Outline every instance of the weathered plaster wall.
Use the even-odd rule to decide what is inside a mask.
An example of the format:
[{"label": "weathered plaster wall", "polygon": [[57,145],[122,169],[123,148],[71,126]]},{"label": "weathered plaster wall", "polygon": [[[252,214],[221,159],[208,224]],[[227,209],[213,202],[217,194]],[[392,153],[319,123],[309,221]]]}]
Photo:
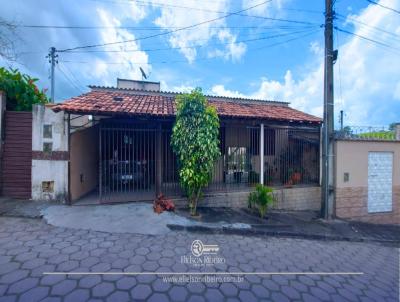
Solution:
[{"label": "weathered plaster wall", "polygon": [[[335,160],[336,176],[336,198],[335,203],[336,217],[373,223],[388,224],[400,224],[400,141],[355,141],[345,140],[335,142],[335,152],[336,156]],[[391,212],[371,213],[368,212],[368,152],[393,152],[393,200]],[[348,173],[349,177],[348,181],[344,181],[344,173]]]},{"label": "weathered plaster wall", "polygon": [[[68,125],[63,112],[55,113],[48,107],[40,105],[33,106],[32,137],[32,151],[33,156],[32,163],[32,200],[55,200],[64,202],[68,201]],[[54,182],[54,189],[50,192],[44,192],[43,187],[43,182]],[[44,137],[44,125],[51,125],[51,137],[47,138]],[[51,143],[52,147],[50,151],[44,152],[44,143]]]},{"label": "weathered plaster wall", "polygon": [[70,152],[70,180],[71,200],[74,201],[96,188],[98,181],[98,138],[99,134],[98,127],[94,127],[75,132],[71,135]]}]

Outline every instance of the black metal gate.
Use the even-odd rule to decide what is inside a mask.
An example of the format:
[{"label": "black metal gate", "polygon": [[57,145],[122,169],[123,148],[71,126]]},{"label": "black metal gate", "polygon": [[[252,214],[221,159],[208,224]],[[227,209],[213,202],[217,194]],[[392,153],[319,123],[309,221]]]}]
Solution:
[{"label": "black metal gate", "polygon": [[145,124],[136,124],[128,122],[120,122],[112,121],[103,121],[100,126],[100,142],[99,155],[100,161],[99,170],[99,196],[101,202],[115,202],[130,201],[153,200],[155,195],[156,161],[156,128]]}]

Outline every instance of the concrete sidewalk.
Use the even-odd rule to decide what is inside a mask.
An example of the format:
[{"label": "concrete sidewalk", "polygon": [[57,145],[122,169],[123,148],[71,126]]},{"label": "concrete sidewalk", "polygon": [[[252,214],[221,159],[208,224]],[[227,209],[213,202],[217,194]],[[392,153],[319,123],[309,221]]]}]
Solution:
[{"label": "concrete sidewalk", "polygon": [[400,227],[389,225],[376,225],[340,220],[325,221],[318,218],[318,213],[309,211],[275,211],[267,213],[266,219],[262,219],[247,209],[215,208],[199,208],[200,218],[192,218],[187,209],[178,209],[175,213],[165,212],[159,215],[154,213],[150,203],[132,203],[109,205],[75,206],[67,206],[51,202],[38,202],[0,198],[0,215],[5,216],[36,218],[43,218],[47,223],[56,226],[107,232],[147,234],[164,234],[174,231],[182,231],[202,233],[219,233],[245,235],[256,235],[290,237],[326,240],[373,241],[400,244]]},{"label": "concrete sidewalk", "polygon": [[[195,220],[199,222],[208,223],[208,226],[204,225],[187,226],[169,225],[169,227],[175,230],[184,230],[193,232],[226,233],[242,235],[263,235],[274,236],[297,237],[311,239],[358,241],[373,241],[400,244],[400,226],[390,225],[377,225],[336,219],[328,221],[320,219],[317,212],[309,211],[276,211],[268,212],[265,218],[261,219],[257,214],[247,209],[213,208],[198,208],[201,218]],[[245,222],[252,227],[245,229],[231,229],[211,224],[213,222],[223,220],[229,221],[232,224]],[[192,220],[187,210],[180,210],[180,214]]]}]

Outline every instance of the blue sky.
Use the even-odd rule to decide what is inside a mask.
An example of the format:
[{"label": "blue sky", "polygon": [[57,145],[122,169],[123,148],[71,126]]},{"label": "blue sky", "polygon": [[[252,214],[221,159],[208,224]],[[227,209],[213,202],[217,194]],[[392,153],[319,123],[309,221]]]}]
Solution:
[{"label": "blue sky", "polygon": [[[273,0],[245,12],[189,29],[166,34],[172,30],[213,19],[260,4],[263,0],[143,0],[139,1],[121,0],[72,0],[2,1],[0,18],[17,23],[18,37],[14,44],[19,57],[16,62],[0,61],[0,65],[16,67],[40,79],[39,86],[49,88],[49,64],[45,57],[50,46],[54,46],[60,50],[89,45],[136,40],[132,42],[85,48],[59,53],[59,63],[56,69],[56,100],[60,101],[87,91],[90,84],[115,86],[117,77],[124,78],[141,79],[139,67],[143,68],[149,76],[149,80],[161,82],[163,90],[176,91],[188,91],[195,87],[200,87],[209,94],[250,97],[291,102],[291,106],[318,116],[322,115],[323,83],[323,30],[320,26],[324,21],[324,1]],[[347,1],[337,0],[335,4],[336,17],[335,26],[339,29],[355,33],[359,37],[335,30],[335,47],[339,49],[339,59],[335,66],[335,96],[336,118],[340,109],[345,110],[345,123],[353,125],[386,125],[392,122],[400,122],[400,18],[399,14],[364,0]],[[400,10],[400,0],[380,0],[379,4]],[[32,28],[25,25],[66,26],[87,28]],[[148,36],[162,34],[156,37],[143,39]],[[366,37],[377,42],[366,41]]]}]

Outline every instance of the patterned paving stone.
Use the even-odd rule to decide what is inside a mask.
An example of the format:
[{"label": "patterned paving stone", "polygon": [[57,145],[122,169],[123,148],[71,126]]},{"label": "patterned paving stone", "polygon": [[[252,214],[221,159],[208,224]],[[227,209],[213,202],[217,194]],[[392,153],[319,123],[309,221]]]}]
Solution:
[{"label": "patterned paving stone", "polygon": [[128,290],[135,286],[136,284],[136,279],[132,277],[123,277],[116,282],[116,287],[119,289],[124,290]]},{"label": "patterned paving stone", "polygon": [[11,294],[19,294],[24,292],[34,287],[38,284],[38,279],[36,278],[26,278],[24,279],[19,281],[12,284],[11,285],[9,288],[8,293]]},{"label": "patterned paving stone", "polygon": [[158,293],[153,293],[149,298],[147,301],[152,302],[159,302],[168,301],[168,296],[166,294]]},{"label": "patterned paving stone", "polygon": [[188,292],[186,288],[182,286],[176,286],[172,287],[168,294],[170,298],[171,301],[186,301],[188,294]]},{"label": "patterned paving stone", "polygon": [[43,302],[61,302],[62,300],[62,298],[60,297],[47,297],[42,300],[40,301]]},{"label": "patterned paving stone", "polygon": [[209,301],[224,301],[225,297],[223,296],[219,290],[211,288],[212,289],[207,289],[204,296]]},{"label": "patterned paving stone", "polygon": [[29,270],[15,270],[3,275],[0,279],[0,283],[4,283],[11,284],[16,282],[28,276],[29,272]]},{"label": "patterned paving stone", "polygon": [[8,296],[4,296],[0,297],[0,302],[12,302],[17,301],[17,296],[15,295],[6,295]]},{"label": "patterned paving stone", "polygon": [[83,288],[91,288],[100,283],[101,281],[101,277],[97,275],[89,275],[82,277],[79,281],[79,286]]},{"label": "patterned paving stone", "polygon": [[224,296],[228,297],[231,296],[237,296],[238,292],[239,291],[237,287],[231,283],[222,283],[220,287],[220,289]]},{"label": "patterned paving stone", "polygon": [[90,292],[88,291],[90,290],[81,289],[77,289],[69,294],[65,297],[64,302],[82,302],[86,301],[89,297]]},{"label": "patterned paving stone", "polygon": [[77,282],[74,280],[63,280],[52,287],[51,295],[63,296],[72,291],[76,286]]},{"label": "patterned paving stone", "polygon": [[96,297],[105,297],[109,295],[114,289],[114,285],[112,283],[108,283],[102,282],[94,287],[92,291],[93,296]]},{"label": "patterned paving stone", "polygon": [[[369,243],[314,241],[295,239],[194,234],[176,232],[163,236],[149,236],[130,234],[114,234],[52,227],[39,220],[0,217],[0,301],[55,301],[69,302],[92,301],[135,301],[139,300],[158,301],[308,301],[398,301],[399,292],[398,287],[399,265],[398,251],[395,247]],[[208,271],[230,272],[249,271],[296,271],[362,271],[365,275],[355,276],[301,276],[247,276],[240,282],[181,282],[165,281],[162,276],[150,275],[128,276],[114,275],[43,275],[44,272],[64,271],[87,272],[141,272],[145,271],[182,272],[202,270],[180,262],[182,255],[191,255],[190,246],[194,239],[200,239],[205,243],[214,243],[220,246],[219,256],[224,257],[226,261],[223,265],[208,267]]]},{"label": "patterned paving stone", "polygon": [[143,300],[149,297],[150,296],[152,291],[150,286],[148,285],[140,284],[136,286],[130,291],[131,295],[134,300]]},{"label": "patterned paving stone", "polygon": [[120,291],[116,291],[109,296],[106,301],[109,302],[127,302],[131,300],[130,297],[129,293],[127,292]]},{"label": "patterned paving stone", "polygon": [[240,301],[246,302],[257,301],[257,299],[255,295],[250,291],[246,290],[241,290],[238,297],[239,297]]},{"label": "patterned paving stone", "polygon": [[48,294],[49,292],[49,288],[47,287],[36,287],[27,291],[23,294],[20,297],[19,301],[24,302],[35,302],[40,301],[45,298]]}]

